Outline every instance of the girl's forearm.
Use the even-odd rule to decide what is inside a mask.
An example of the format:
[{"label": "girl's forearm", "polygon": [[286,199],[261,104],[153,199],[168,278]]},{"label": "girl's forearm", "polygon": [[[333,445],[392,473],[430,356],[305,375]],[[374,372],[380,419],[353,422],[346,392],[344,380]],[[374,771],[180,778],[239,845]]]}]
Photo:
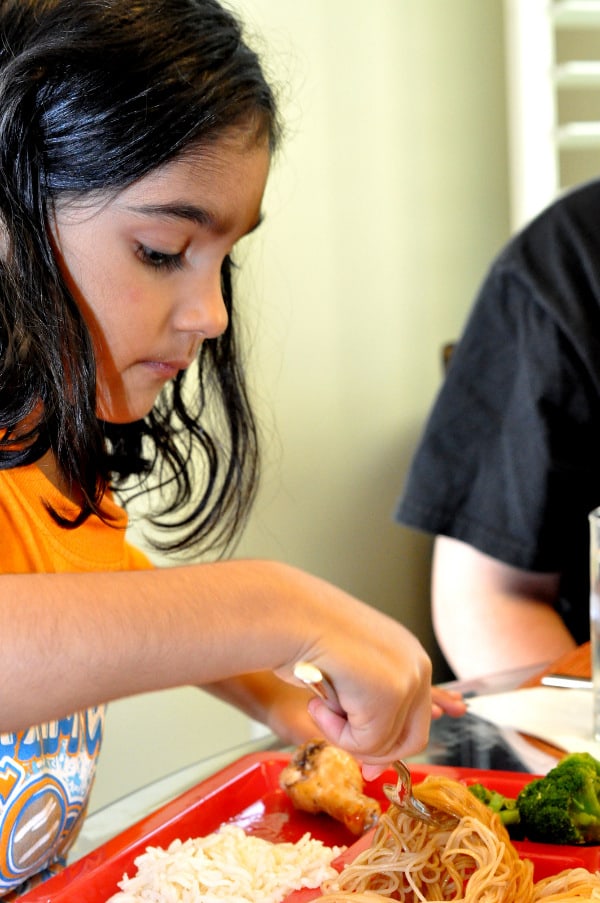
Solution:
[{"label": "girl's forearm", "polygon": [[[242,675],[268,671],[289,684],[295,684],[293,665],[303,659],[315,662],[334,682],[344,715],[332,713],[320,700],[312,699],[307,707],[318,732],[374,765],[419,751],[427,740],[431,708],[431,662],[414,636],[402,625],[323,580],[283,564],[265,561],[235,561],[156,570],[112,573],[3,576],[0,580],[0,629],[6,656],[0,686],[0,731],[15,730],[120,697],[174,686],[216,684]],[[256,703],[266,711],[265,701]]]},{"label": "girl's forearm", "polygon": [[247,670],[277,667],[284,659],[294,632],[284,630],[280,612],[288,584],[277,567],[265,562],[230,562],[174,568],[118,573],[28,575],[0,576],[0,627],[5,653],[0,685],[0,730],[12,730],[61,716],[111,699],[178,685],[210,683]]}]

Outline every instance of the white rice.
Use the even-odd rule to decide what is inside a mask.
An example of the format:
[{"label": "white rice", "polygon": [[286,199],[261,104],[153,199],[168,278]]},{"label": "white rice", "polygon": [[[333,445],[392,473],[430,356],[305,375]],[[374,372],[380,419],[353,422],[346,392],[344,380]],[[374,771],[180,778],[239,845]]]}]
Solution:
[{"label": "white rice", "polygon": [[150,847],[134,860],[138,871],[131,877],[125,875],[118,885],[121,890],[106,903],[214,903],[225,900],[235,903],[281,903],[292,891],[304,888],[318,888],[325,879],[335,877],[338,872],[329,864],[346,848],[342,847],[328,847],[306,833],[297,843],[274,843],[246,834],[237,826],[229,825],[203,838],[173,841],[168,848]]}]

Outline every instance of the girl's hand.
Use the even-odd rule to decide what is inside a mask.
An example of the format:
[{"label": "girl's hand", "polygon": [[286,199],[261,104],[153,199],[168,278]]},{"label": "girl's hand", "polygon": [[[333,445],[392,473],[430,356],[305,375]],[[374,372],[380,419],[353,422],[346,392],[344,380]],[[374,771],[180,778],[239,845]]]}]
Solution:
[{"label": "girl's hand", "polygon": [[[313,644],[304,646],[298,658],[276,672],[287,681],[294,682],[293,667],[298,660],[309,661],[318,667],[333,683],[343,714],[336,713],[321,699],[314,697],[308,702],[308,710],[320,733],[332,743],[345,749],[364,763],[383,769],[394,759],[409,756],[421,750],[427,743],[432,710],[431,687],[431,662],[415,636],[395,620],[326,584],[320,584],[319,617],[307,618],[306,629]],[[315,626],[319,631],[315,641]]]}]

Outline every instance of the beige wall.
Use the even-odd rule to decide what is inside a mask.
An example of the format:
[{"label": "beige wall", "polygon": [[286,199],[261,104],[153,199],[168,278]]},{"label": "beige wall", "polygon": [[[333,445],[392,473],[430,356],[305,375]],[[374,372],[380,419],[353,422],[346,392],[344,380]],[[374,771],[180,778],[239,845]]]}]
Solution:
[{"label": "beige wall", "polygon": [[237,5],[265,36],[268,61],[284,85],[289,134],[275,166],[265,205],[266,221],[256,237],[244,285],[252,296],[253,344],[251,360],[267,441],[265,476],[260,501],[238,553],[279,557],[316,572],[407,622],[436,656],[430,630],[428,595],[429,541],[392,523],[392,513],[418,435],[440,380],[440,346],[456,336],[486,265],[508,235],[508,207],[502,5],[499,0],[377,0],[369,4],[339,0],[238,0]]},{"label": "beige wall", "polygon": [[[457,334],[488,261],[507,237],[509,222],[504,97],[502,0],[243,0],[234,5],[265,39],[266,60],[282,90],[288,135],[274,169],[265,204],[266,223],[239,251],[245,259],[241,289],[248,298],[249,366],[265,439],[264,479],[256,508],[237,554],[283,559],[330,579],[411,626],[436,658],[436,677],[445,677],[431,634],[428,591],[429,541],[392,523],[392,513],[415,443],[440,380],[440,345]],[[246,739],[252,727],[236,713],[187,689],[117,703],[110,707],[105,745],[92,807],[228,743]],[[145,754],[129,757],[131,731],[140,732]]]}]

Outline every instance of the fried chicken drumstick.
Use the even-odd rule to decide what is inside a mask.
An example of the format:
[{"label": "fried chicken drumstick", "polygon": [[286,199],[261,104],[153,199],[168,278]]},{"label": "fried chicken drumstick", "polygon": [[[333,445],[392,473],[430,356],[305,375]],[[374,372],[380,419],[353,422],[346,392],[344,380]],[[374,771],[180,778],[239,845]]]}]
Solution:
[{"label": "fried chicken drumstick", "polygon": [[324,812],[342,823],[355,835],[360,835],[375,824],[381,812],[379,802],[363,793],[364,784],[359,764],[349,753],[322,740],[311,740],[299,747],[288,765],[281,771],[280,786],[287,792],[296,808],[311,813]]}]

